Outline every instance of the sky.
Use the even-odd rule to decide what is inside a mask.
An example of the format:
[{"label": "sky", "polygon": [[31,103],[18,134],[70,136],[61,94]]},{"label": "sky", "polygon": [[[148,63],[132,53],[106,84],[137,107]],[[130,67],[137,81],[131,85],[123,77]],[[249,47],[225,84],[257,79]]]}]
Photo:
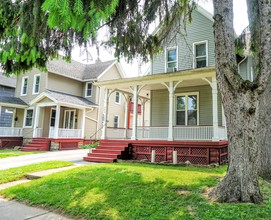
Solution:
[{"label": "sky", "polygon": [[[233,0],[234,8],[234,28],[237,35],[239,35],[248,25],[247,13],[246,0]],[[133,77],[138,76],[138,61],[136,60],[131,64],[125,62],[125,59],[121,59],[120,62],[124,70],[127,77]],[[80,50],[81,49],[77,48],[73,51],[72,58],[72,59],[76,60],[80,62],[84,62],[86,54],[81,50],[81,56],[80,54]],[[100,57],[101,61],[105,61],[115,59],[111,51],[111,53],[103,49],[100,49]],[[205,9],[211,13],[213,13],[213,9],[212,0],[199,0],[199,5],[200,5]],[[95,48],[90,48],[89,51],[93,60],[88,63],[94,63],[97,59],[97,53]],[[141,71],[144,74],[148,69],[150,64],[146,64],[142,66]]]}]

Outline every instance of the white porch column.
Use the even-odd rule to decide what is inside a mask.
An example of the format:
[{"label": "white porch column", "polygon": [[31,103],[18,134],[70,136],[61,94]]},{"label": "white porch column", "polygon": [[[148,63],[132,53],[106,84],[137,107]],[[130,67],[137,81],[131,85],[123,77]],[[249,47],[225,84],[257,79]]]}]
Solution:
[{"label": "white porch column", "polygon": [[35,111],[35,116],[33,130],[34,128],[33,134],[33,138],[36,138],[38,134],[37,130],[39,121],[40,107],[38,106],[36,106]]},{"label": "white porch column", "polygon": [[138,85],[135,85],[133,89],[133,100],[134,104],[133,109],[133,118],[132,131],[132,135],[131,139],[134,140],[138,139],[137,138],[137,126],[138,110]]},{"label": "white porch column", "polygon": [[168,90],[169,92],[169,116],[168,133],[168,141],[173,141],[173,117],[174,101],[174,84],[172,80],[171,82],[169,82]]},{"label": "white porch column", "polygon": [[218,110],[217,93],[217,85],[216,78],[214,77],[212,77],[212,86],[211,84],[212,90],[212,102],[213,118],[213,134],[212,141],[217,141],[219,140],[218,131]]},{"label": "white porch column", "polygon": [[58,138],[58,134],[60,119],[60,106],[61,105],[57,104],[56,109],[55,123],[54,130],[54,138]]},{"label": "white porch column", "polygon": [[104,118],[102,132],[101,139],[107,139],[107,127],[108,113],[109,97],[109,90],[107,89],[105,89],[105,95],[106,99],[104,105]]},{"label": "white porch column", "polygon": [[85,124],[86,117],[85,119],[86,111],[86,109],[82,109],[82,114],[81,129],[82,129],[81,138],[84,138]]},{"label": "white porch column", "polygon": [[127,135],[128,123],[128,108],[129,102],[129,98],[128,94],[127,97],[124,93],[123,95],[125,98],[125,109],[124,124],[125,131],[124,136],[124,138],[127,139]]}]

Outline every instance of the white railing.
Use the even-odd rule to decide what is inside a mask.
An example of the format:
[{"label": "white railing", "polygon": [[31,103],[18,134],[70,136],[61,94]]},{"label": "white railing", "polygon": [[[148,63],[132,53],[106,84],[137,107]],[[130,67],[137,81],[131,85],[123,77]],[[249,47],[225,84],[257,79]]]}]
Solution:
[{"label": "white railing", "polygon": [[3,137],[7,136],[10,137],[19,137],[23,136],[22,128],[6,127],[0,127],[0,136]]},{"label": "white railing", "polygon": [[49,137],[52,138],[82,138],[82,129],[68,129],[58,128],[57,135],[57,137],[55,137],[55,129],[54,127],[50,127],[49,133]]},{"label": "white railing", "polygon": [[127,129],[127,130],[124,128],[107,128],[107,138],[110,139],[130,139],[132,135],[132,131],[131,129]]},{"label": "white railing", "polygon": [[168,138],[168,127],[137,127],[137,135],[138,139],[150,139],[155,140],[155,139],[159,140],[163,140]]},{"label": "white railing", "polygon": [[190,126],[192,127],[185,126],[181,127],[174,127],[174,133],[173,131],[174,136],[174,140],[212,140],[213,134],[213,127],[211,126]]},{"label": "white railing", "polygon": [[218,135],[220,140],[227,140],[227,128],[225,127],[218,127]]}]

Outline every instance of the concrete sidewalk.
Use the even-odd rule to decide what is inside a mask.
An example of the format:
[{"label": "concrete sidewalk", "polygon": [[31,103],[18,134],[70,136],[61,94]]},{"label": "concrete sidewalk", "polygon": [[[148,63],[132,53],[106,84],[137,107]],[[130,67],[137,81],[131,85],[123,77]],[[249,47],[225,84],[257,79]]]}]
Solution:
[{"label": "concrete sidewalk", "polygon": [[15,201],[9,201],[5,199],[1,198],[0,199],[0,219],[3,220],[54,220],[73,220],[70,218],[68,218],[58,214],[39,208],[30,207]]}]

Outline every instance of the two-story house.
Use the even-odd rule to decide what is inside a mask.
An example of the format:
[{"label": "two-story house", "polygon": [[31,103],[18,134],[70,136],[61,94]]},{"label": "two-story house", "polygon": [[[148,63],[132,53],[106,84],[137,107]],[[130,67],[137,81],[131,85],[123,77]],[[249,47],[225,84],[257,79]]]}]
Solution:
[{"label": "two-story house", "polygon": [[18,146],[22,144],[22,125],[18,121],[18,115],[22,110],[15,111],[17,108],[22,109],[28,105],[19,98],[15,97],[14,96],[16,84],[16,78],[12,77],[5,77],[0,71],[0,148],[9,148],[18,145]]},{"label": "two-story house", "polygon": [[99,139],[102,133],[104,123],[109,127],[119,128],[124,127],[124,121],[125,101],[119,92],[112,92],[110,100],[107,105],[110,110],[106,121],[104,118],[104,89],[94,85],[94,82],[123,78],[124,74],[120,65],[116,60],[101,62],[97,62],[94,64],[84,64],[74,61],[68,63],[61,59],[49,61],[47,66],[48,72],[42,72],[37,69],[33,69],[32,71],[17,77],[17,83],[15,91],[15,97],[20,99],[28,105],[25,109],[19,108],[17,111],[16,122],[22,126],[22,133],[25,145],[23,150],[75,149],[77,148],[87,139]]},{"label": "two-story house", "polygon": [[[149,75],[133,78],[122,79],[111,81],[97,82],[96,85],[103,87],[110,91],[117,89],[124,91],[132,90],[133,98],[133,102],[138,103],[139,97],[146,97],[147,93],[150,100],[150,126],[138,125],[136,106],[134,104],[134,116],[132,126],[132,131],[131,140],[127,140],[124,145],[128,143],[133,146],[132,152],[132,157],[139,160],[144,159],[151,160],[152,150],[156,151],[154,158],[158,161],[173,161],[173,151],[176,151],[176,161],[181,162],[189,161],[192,163],[201,163],[206,164],[215,162],[222,163],[227,159],[227,134],[224,115],[216,80],[215,55],[215,49],[213,31],[213,19],[211,14],[199,6],[192,14],[192,22],[186,25],[186,31],[181,28],[174,38],[166,39],[163,45],[163,51],[154,58],[151,62],[151,71]],[[98,155],[94,153],[87,156],[84,160],[93,161],[100,161],[98,157],[106,158],[106,150],[103,155]],[[101,148],[108,143],[110,141],[101,142]],[[244,69],[246,65],[240,64],[240,68]]]}]

